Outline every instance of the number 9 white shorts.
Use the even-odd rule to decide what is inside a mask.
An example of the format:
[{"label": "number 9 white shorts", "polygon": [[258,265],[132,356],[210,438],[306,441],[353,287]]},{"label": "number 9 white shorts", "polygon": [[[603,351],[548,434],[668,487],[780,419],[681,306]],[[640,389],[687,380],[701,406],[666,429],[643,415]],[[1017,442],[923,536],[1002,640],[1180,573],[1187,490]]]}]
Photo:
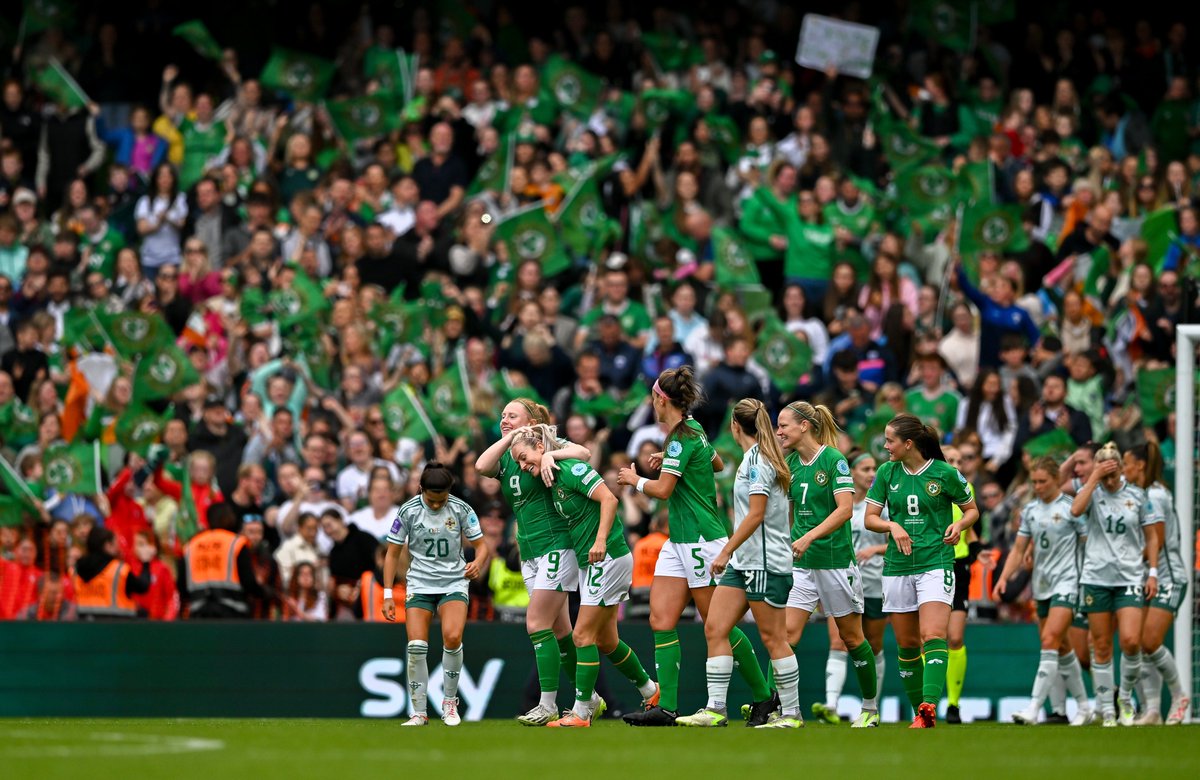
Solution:
[{"label": "number 9 white shorts", "polygon": [[913,575],[883,576],[883,613],[905,613],[917,611],[921,604],[936,602],[952,605],[955,587],[955,575],[953,570],[936,570]]},{"label": "number 9 white shorts", "polygon": [[654,577],[673,577],[687,579],[689,589],[694,589],[715,586],[716,581],[711,572],[711,563],[724,548],[728,538],[722,538],[718,540],[690,542],[666,542],[661,549],[654,571]]},{"label": "number 9 white shorts", "polygon": [[628,599],[632,580],[633,566],[633,558],[629,552],[615,559],[608,555],[598,564],[591,564],[580,570],[578,582],[581,606],[595,606],[606,607],[613,606]]},{"label": "number 9 white shorts", "polygon": [[578,588],[579,570],[574,550],[569,549],[558,549],[539,557],[522,561],[522,574],[527,591],[531,594],[534,590],[565,591],[574,591]]}]

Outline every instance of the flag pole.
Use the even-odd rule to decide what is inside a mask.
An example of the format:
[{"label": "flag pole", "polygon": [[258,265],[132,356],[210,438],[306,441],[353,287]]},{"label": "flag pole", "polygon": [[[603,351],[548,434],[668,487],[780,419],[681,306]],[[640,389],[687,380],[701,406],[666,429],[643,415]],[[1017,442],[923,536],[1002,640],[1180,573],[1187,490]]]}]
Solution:
[{"label": "flag pole", "polygon": [[[943,323],[948,295],[951,272],[946,272],[943,276],[941,288],[939,295],[936,323],[940,332]],[[961,261],[961,256],[959,252],[961,244],[961,237],[964,208],[960,202],[956,217],[954,251],[952,257],[957,254]]]},{"label": "flag pole", "polygon": [[38,499],[29,488],[25,480],[15,470],[4,456],[0,455],[0,464],[25,494],[30,501],[37,503]]}]

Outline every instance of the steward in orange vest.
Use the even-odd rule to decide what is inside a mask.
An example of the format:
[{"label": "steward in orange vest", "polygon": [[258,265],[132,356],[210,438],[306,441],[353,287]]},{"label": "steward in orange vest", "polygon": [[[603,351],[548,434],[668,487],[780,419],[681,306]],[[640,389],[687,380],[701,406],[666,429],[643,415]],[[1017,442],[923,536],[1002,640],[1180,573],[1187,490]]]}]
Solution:
[{"label": "steward in orange vest", "polygon": [[[381,574],[374,570],[365,572],[361,575],[359,584],[360,596],[361,619],[365,622],[387,622],[382,613],[382,606],[384,598],[384,592]],[[393,593],[394,600],[403,605],[405,597],[405,588],[397,583]],[[404,623],[403,610],[398,610],[396,623]]]},{"label": "steward in orange vest", "polygon": [[189,619],[215,619],[246,618],[250,616],[248,597],[262,597],[263,593],[255,577],[253,558],[247,539],[238,533],[240,523],[231,506],[223,502],[211,505],[208,514],[209,529],[196,534],[187,544],[179,564],[178,582],[181,604],[186,605]]},{"label": "steward in orange vest", "polygon": [[73,581],[79,618],[87,620],[130,619],[138,617],[137,606],[131,596],[148,592],[151,586],[150,568],[144,565],[141,575],[133,575],[129,566],[118,558],[118,546],[115,534],[107,529],[96,527],[89,533],[87,541],[87,554],[76,563]]}]

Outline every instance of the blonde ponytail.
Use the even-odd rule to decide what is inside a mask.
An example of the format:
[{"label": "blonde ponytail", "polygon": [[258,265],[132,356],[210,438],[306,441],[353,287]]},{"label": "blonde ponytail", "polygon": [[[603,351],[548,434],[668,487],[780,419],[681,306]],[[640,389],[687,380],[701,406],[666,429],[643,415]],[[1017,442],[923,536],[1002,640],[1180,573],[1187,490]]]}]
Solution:
[{"label": "blonde ponytail", "polygon": [[760,400],[749,398],[741,400],[735,405],[732,416],[746,435],[755,438],[760,452],[776,472],[776,485],[786,493],[790,488],[791,474],[784,455],[774,434],[774,429],[766,406]]}]

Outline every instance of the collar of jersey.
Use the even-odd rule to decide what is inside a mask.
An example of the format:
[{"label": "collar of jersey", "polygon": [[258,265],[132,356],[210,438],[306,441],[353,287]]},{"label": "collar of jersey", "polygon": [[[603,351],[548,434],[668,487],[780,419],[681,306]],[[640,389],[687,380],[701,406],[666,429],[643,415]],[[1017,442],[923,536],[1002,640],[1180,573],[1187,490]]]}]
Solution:
[{"label": "collar of jersey", "polygon": [[810,461],[806,462],[797,451],[797,456],[801,464],[806,467],[812,466],[823,451],[827,445],[821,445]]},{"label": "collar of jersey", "polygon": [[910,472],[905,464],[901,463],[902,468],[906,475],[911,476],[919,476],[928,469],[933,462],[933,459],[928,459],[922,466],[922,467],[915,472]]}]

